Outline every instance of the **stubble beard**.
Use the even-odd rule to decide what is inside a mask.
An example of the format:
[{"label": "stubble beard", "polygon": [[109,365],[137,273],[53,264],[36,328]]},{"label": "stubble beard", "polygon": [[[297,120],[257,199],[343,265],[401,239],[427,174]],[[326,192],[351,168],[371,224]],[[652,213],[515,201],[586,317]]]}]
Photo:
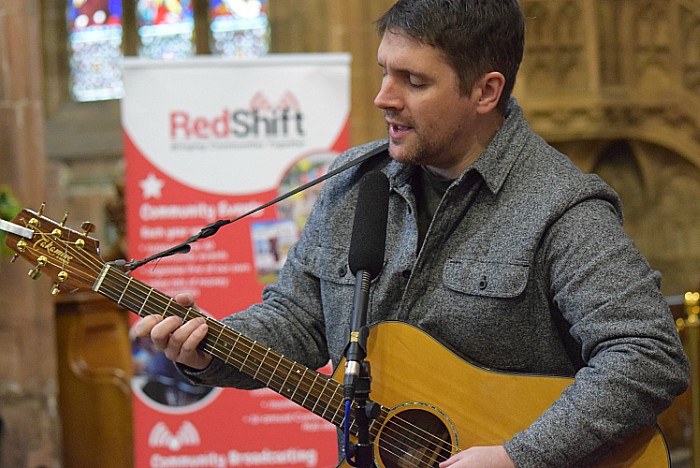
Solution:
[{"label": "stubble beard", "polygon": [[440,148],[438,144],[430,144],[425,142],[416,131],[414,126],[413,141],[408,141],[396,142],[390,137],[389,153],[392,158],[398,162],[411,165],[432,165],[437,163],[446,150]]},{"label": "stubble beard", "polygon": [[414,142],[404,140],[402,141],[391,138],[389,125],[387,123],[387,133],[389,136],[389,153],[392,159],[404,164],[417,165],[422,164],[424,151],[424,146],[421,139],[413,126],[413,135]]},{"label": "stubble beard", "polygon": [[392,158],[398,162],[413,165],[421,165],[423,160],[423,150],[421,144],[409,146],[405,144],[396,145],[390,140],[389,153]]}]

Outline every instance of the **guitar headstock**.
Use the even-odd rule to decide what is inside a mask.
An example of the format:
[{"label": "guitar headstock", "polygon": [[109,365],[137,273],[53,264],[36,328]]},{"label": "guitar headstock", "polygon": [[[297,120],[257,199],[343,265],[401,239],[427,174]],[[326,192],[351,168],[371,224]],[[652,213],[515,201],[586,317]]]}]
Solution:
[{"label": "guitar headstock", "polygon": [[29,276],[33,279],[37,279],[43,274],[51,277],[54,283],[51,293],[55,295],[62,291],[71,292],[80,289],[90,289],[105,264],[99,254],[99,241],[87,235],[94,229],[91,223],[83,223],[82,233],[65,226],[67,214],[60,223],[43,216],[43,204],[38,213],[28,209],[21,210],[11,222],[15,228],[7,230],[6,245],[15,252],[15,258],[22,257],[35,266],[29,270]]}]

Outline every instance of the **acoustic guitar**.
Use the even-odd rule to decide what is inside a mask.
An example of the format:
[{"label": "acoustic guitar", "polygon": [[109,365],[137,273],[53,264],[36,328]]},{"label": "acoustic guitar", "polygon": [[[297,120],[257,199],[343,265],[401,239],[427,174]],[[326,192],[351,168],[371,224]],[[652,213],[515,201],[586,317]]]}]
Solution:
[{"label": "acoustic guitar", "polygon": [[[557,399],[572,380],[568,378],[504,373],[480,367],[462,358],[418,328],[399,322],[385,322],[370,328],[367,350],[372,373],[371,398],[379,407],[378,417],[371,422],[370,431],[376,466],[389,468],[434,467],[459,451],[475,445],[501,444],[528,426]],[[90,289],[143,317],[152,314],[181,317],[185,322],[199,316],[205,318],[209,331],[201,346],[203,350],[250,376],[276,392],[340,428],[344,428],[343,365],[330,377],[292,361],[193,308],[183,307],[172,298],[137,280],[113,264],[105,263],[99,255],[99,242],[89,235],[90,225],[85,222],[82,234],[42,215],[43,207],[39,212],[24,209],[9,223],[0,224],[8,232],[6,243],[17,254],[35,265],[28,274],[35,280],[42,272],[54,280],[53,292]],[[618,446],[596,466],[649,468],[669,466],[669,454],[663,437],[656,427],[649,427]],[[357,428],[351,415],[351,439],[357,441]]]}]

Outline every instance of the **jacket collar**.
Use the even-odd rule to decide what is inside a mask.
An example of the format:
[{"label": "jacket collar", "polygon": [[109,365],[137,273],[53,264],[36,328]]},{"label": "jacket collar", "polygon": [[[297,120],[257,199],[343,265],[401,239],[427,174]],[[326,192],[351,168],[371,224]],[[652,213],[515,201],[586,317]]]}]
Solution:
[{"label": "jacket collar", "polygon": [[[504,123],[492,140],[477,160],[465,172],[473,169],[479,173],[492,193],[498,193],[502,187],[507,177],[523,150],[531,133],[522,111],[515,98],[511,98]],[[461,175],[460,179],[464,178],[465,174]]]},{"label": "jacket collar", "polygon": [[[482,177],[490,191],[495,194],[499,192],[512,168],[517,160],[531,134],[523,113],[516,100],[511,97],[504,122],[492,140],[475,162],[462,173],[455,183],[460,184],[466,179],[469,172],[475,171]],[[406,184],[416,167],[391,160],[386,169],[386,173],[390,180],[392,187]]]}]

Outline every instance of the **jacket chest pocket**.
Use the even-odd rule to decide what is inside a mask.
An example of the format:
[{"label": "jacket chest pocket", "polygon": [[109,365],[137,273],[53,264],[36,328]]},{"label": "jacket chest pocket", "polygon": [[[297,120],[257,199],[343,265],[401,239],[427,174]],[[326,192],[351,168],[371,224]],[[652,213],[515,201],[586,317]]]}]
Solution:
[{"label": "jacket chest pocket", "polygon": [[528,264],[524,262],[501,262],[481,260],[466,258],[448,260],[443,269],[443,284],[448,288],[454,291],[474,296],[497,298],[514,298],[523,293],[528,282],[529,268]]},{"label": "jacket chest pocket", "polygon": [[316,246],[305,253],[305,273],[318,278],[319,293],[321,297],[326,333],[327,344],[330,356],[336,365],[342,356],[346,341],[345,332],[348,328],[352,311],[356,279],[350,270],[348,264],[348,253],[345,249],[326,246]]},{"label": "jacket chest pocket", "polygon": [[461,257],[449,259],[443,266],[441,285],[434,296],[427,299],[435,311],[420,321],[421,326],[470,359],[490,368],[513,371],[520,371],[526,368],[530,353],[524,352],[523,336],[532,336],[530,307],[527,286],[530,267],[524,262],[495,261]]}]

